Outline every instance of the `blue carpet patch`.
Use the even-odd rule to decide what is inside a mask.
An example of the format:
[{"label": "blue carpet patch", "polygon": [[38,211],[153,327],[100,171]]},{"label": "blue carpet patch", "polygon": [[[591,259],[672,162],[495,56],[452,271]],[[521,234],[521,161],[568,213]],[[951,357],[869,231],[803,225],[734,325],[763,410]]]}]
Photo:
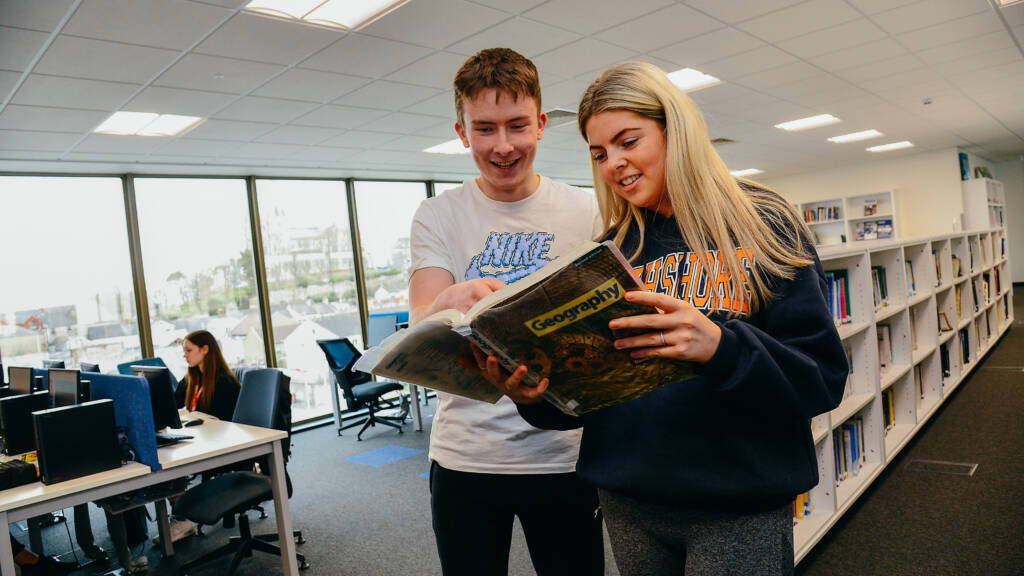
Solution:
[{"label": "blue carpet patch", "polygon": [[377,467],[381,467],[423,452],[423,450],[391,445],[389,445],[350,457],[345,460],[357,463]]}]

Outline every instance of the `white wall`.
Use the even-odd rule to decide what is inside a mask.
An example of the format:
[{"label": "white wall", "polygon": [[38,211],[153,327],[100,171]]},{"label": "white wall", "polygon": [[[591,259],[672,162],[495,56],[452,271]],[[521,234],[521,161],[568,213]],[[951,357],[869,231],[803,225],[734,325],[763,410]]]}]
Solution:
[{"label": "white wall", "polygon": [[763,181],[792,202],[798,202],[862,194],[892,189],[897,191],[897,218],[900,237],[935,235],[953,232],[954,219],[959,225],[962,203],[958,149],[950,148],[891,158],[879,158],[867,163],[773,179],[764,177]]},{"label": "white wall", "polygon": [[1011,275],[1013,282],[1024,282],[1024,157],[1016,160],[1006,162],[989,164],[990,168],[995,179],[1003,182],[1006,201],[1007,239],[1010,258]]}]

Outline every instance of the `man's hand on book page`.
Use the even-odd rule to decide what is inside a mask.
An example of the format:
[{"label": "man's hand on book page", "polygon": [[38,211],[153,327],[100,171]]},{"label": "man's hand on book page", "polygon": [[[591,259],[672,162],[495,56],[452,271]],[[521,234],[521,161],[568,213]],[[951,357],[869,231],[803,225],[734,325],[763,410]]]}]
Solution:
[{"label": "man's hand on book page", "polygon": [[477,366],[483,376],[500,391],[518,404],[535,404],[540,402],[549,382],[545,377],[535,386],[523,380],[528,371],[526,366],[521,365],[511,374],[503,368],[496,356],[486,354],[478,347],[473,344],[472,348]]},{"label": "man's hand on book page", "polygon": [[662,313],[632,316],[614,319],[608,323],[612,330],[632,329],[645,331],[631,337],[615,340],[615,347],[619,349],[629,349],[632,358],[657,357],[670,358],[701,363],[706,363],[714,356],[721,340],[721,328],[687,302],[666,295],[637,290],[626,292],[625,297],[628,301],[655,306]]},{"label": "man's hand on book page", "polygon": [[428,315],[447,309],[457,309],[460,313],[465,313],[482,298],[504,287],[504,283],[494,278],[481,278],[454,284],[444,289],[435,299],[428,310]]}]

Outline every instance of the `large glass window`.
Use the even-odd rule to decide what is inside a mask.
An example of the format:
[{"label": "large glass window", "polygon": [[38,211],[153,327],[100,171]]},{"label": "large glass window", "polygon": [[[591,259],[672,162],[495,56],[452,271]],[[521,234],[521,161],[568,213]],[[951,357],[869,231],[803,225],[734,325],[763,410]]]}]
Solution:
[{"label": "large glass window", "polygon": [[80,361],[98,363],[104,372],[113,372],[116,364],[140,358],[140,351],[121,180],[114,178],[0,177],[0,257],[4,270],[0,291],[0,348],[4,365],[41,367],[43,360],[63,360],[68,368],[77,368]]},{"label": "large glass window", "polygon": [[438,196],[451,189],[456,188],[462,185],[462,183],[444,182],[435,182],[433,188],[434,186],[434,195]]},{"label": "large glass window", "polygon": [[409,231],[417,207],[426,197],[426,187],[424,183],[357,181],[355,185],[356,201],[359,219],[360,240],[365,278],[368,310],[371,316],[377,314],[408,311],[408,269],[411,263]]},{"label": "large glass window", "polygon": [[176,377],[182,378],[186,367],[182,352],[182,340],[190,331],[208,329],[217,339],[230,366],[266,364],[258,298],[245,181],[240,179],[192,179],[136,178],[135,186],[141,245],[155,355],[162,358]]},{"label": "large glass window", "polygon": [[322,352],[316,344],[317,339],[347,337],[357,343],[362,341],[345,186],[344,182],[293,180],[260,180],[256,182],[277,364],[291,379],[293,420],[299,421],[330,413],[332,406],[330,395],[334,390],[334,382]]}]

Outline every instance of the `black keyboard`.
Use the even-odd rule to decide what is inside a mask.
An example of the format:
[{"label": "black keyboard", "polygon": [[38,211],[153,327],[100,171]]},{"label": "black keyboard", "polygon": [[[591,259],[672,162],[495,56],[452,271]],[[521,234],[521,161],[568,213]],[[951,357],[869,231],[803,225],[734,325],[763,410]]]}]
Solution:
[{"label": "black keyboard", "polygon": [[156,432],[155,437],[157,446],[166,446],[178,443],[184,440],[189,440],[194,438],[193,436],[184,434],[176,434],[164,432]]}]

